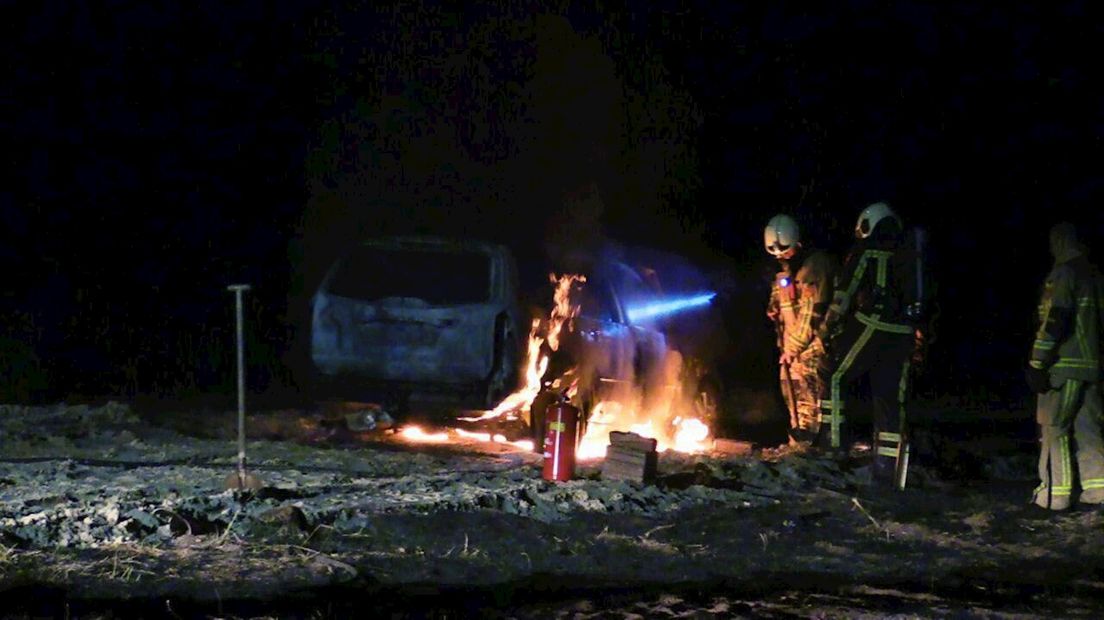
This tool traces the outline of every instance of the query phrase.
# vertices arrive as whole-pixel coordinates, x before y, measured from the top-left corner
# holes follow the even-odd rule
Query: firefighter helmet
[[[887,203],[883,202],[877,202],[865,208],[860,214],[855,229],[855,234],[857,238],[864,239],[870,236],[880,222],[887,218],[892,218],[900,224],[900,219]]]
[[[800,245],[800,238],[799,227],[793,218],[784,214],[780,214],[773,217],[768,223],[764,231],[764,243],[766,251],[777,258],[789,258],[796,251],[796,247]]]

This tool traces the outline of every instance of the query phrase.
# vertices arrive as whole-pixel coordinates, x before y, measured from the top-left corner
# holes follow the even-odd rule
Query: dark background
[[[721,301],[737,346],[733,381],[772,388],[773,337],[761,314],[766,295],[761,226],[777,211],[797,214],[813,243],[842,254],[859,211],[874,200],[890,200],[908,224],[928,228],[942,311],[939,333],[920,387],[926,396],[993,405],[1024,399],[1020,369],[1029,346],[1038,285],[1049,266],[1045,229],[1059,217],[1081,218],[1092,240],[1099,234],[1104,103],[1099,85],[1104,24],[1087,2],[1003,3],[834,2],[810,9],[787,3],[604,3],[600,12],[572,2],[522,2],[465,11],[433,3],[319,7],[296,3],[176,3],[15,3],[5,37],[4,130],[6,181],[0,191],[0,251],[8,275],[0,299],[0,393],[5,401],[41,402],[139,395],[166,397],[233,393],[233,305],[225,285],[247,281],[249,384],[255,393],[292,394],[305,302],[321,272],[341,248],[366,234],[443,231],[509,242],[541,287],[544,243],[593,233],[682,253],[731,283]]]

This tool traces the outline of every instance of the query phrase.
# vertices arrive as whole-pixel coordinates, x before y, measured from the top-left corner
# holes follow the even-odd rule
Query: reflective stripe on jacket
[[[1049,370],[1052,378],[1056,380],[1076,379],[1094,382],[1102,378],[1100,356],[1101,318],[1104,290],[1104,278],[1085,256],[1081,255],[1055,265],[1046,278],[1038,309],[1038,325],[1031,352],[1030,362],[1031,367]]]
[[[814,251],[806,255],[795,275],[789,269],[779,273],[773,281],[767,316],[781,325],[783,339],[781,346],[783,352],[796,356],[800,354],[812,345],[827,305],[832,295],[834,268],[831,257],[820,251]]]
[[[837,282],[829,314],[832,322],[851,316],[878,330],[899,333],[912,333],[913,329],[905,319],[906,291],[915,286],[915,272],[903,251],[896,248],[861,246],[856,249]]]

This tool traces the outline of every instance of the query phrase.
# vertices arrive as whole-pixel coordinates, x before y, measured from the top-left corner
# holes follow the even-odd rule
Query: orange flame
[[[412,441],[417,442],[440,443],[450,440],[447,432],[429,434],[417,426],[407,426],[402,429],[400,435],[406,439]]]
[[[576,282],[583,283],[587,280],[582,275],[567,275],[557,278],[554,274],[550,274],[550,281],[556,285],[554,296],[554,307],[550,316],[547,342],[553,351],[559,350],[559,336],[564,323],[575,317],[580,310],[580,306],[570,304],[570,294],[572,285]]]
[[[532,451],[534,443],[530,440],[510,441],[503,434],[495,434],[467,431],[463,429],[456,428],[451,430],[458,435],[467,438],[489,443],[498,443],[511,445],[526,451]]]
[[[550,281],[556,285],[554,296],[555,304],[546,323],[546,336],[542,337],[540,332],[542,323],[539,319],[533,319],[528,339],[525,378],[525,385],[517,391],[507,397],[495,408],[479,416],[460,419],[472,422],[496,418],[508,412],[519,410],[527,411],[542,388],[542,379],[548,367],[549,359],[547,355],[542,355],[542,346],[546,341],[553,352],[559,349],[559,336],[565,324],[578,314],[579,306],[570,304],[570,293],[572,285],[577,282],[585,282],[585,276],[570,274],[559,277],[550,273]]]
[[[629,389],[627,394],[622,393],[596,404],[588,416],[587,431],[581,439],[575,457],[581,460],[605,457],[610,431],[628,431],[657,440],[657,451],[670,450],[689,453],[703,452],[709,448],[710,430],[704,420],[679,414],[693,409],[686,394],[681,388],[679,378],[682,359],[677,352],[669,351],[662,386],[650,386],[662,394],[644,407],[639,389]],[[474,418],[462,418],[467,421],[477,421],[495,418],[511,411],[527,411],[542,388],[542,381],[550,360],[542,351],[545,341],[551,351],[558,351],[563,328],[573,329],[571,320],[580,312],[579,304],[571,304],[572,285],[587,282],[584,276],[571,274],[559,276],[550,273],[550,281],[555,284],[554,307],[544,324],[538,319],[533,321],[529,336],[525,369],[525,385],[505,399],[494,409]],[[500,436],[467,433],[457,430],[458,434],[486,441],[503,442],[531,450],[532,442],[507,442]],[[572,368],[562,377],[567,383],[566,395],[572,400],[578,389],[578,380]]]
[[[688,453],[696,453],[708,450],[711,432],[707,423],[701,419],[685,414],[693,409],[691,396],[678,379],[683,362],[680,354],[668,351],[663,385],[651,387],[663,390],[645,406],[638,389],[625,390],[614,400],[602,400],[592,408],[587,427],[576,456],[581,459],[605,456],[610,431],[626,431],[657,440],[657,451],[674,451]]]

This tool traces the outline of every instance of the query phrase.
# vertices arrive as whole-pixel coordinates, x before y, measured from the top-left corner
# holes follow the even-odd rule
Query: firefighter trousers
[[[1070,507],[1074,491],[1080,487],[1079,502],[1087,504],[1104,504],[1104,442],[1101,437],[1104,424],[1104,408],[1100,383],[1066,379],[1061,386],[1037,396],[1037,421],[1040,427],[1040,452],[1038,465],[1039,485],[1034,491],[1033,502],[1041,507],[1053,510],[1063,510]]]
[[[788,366],[782,366],[780,370],[780,385],[784,401],[791,416],[790,434],[794,439],[811,441],[816,432],[820,415],[819,402],[822,393],[819,366],[823,363],[822,356],[809,356]]]
[[[877,481],[886,483],[896,480],[899,487],[903,487],[907,471],[909,443],[906,409],[909,369],[914,342],[911,330],[905,327],[881,322],[875,317],[859,316],[848,321],[842,332],[832,343],[830,362],[827,367],[821,398],[821,424],[817,444],[835,449],[848,445],[851,432],[845,424],[848,408],[843,397],[863,375],[868,376],[873,420],[873,473]]]

